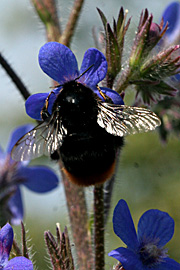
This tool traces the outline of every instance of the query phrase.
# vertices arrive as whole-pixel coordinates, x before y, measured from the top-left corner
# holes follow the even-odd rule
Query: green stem
[[[95,270],[104,270],[105,265],[104,256],[104,209],[103,190],[103,185],[95,185],[94,190],[94,236],[95,256]]]

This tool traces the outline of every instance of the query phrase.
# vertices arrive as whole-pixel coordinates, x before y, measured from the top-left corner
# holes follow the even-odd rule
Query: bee
[[[63,168],[64,172],[71,181],[76,184],[86,186],[102,183],[111,177],[114,173],[116,161],[116,153],[123,146],[124,136],[131,134],[153,130],[160,125],[160,121],[156,114],[145,108],[132,107],[124,105],[117,105],[113,104],[112,100],[107,96],[97,87],[104,100],[103,102],[95,92],[88,87],[77,81],[77,79],[64,83],[56,98],[52,108],[52,115],[48,111],[48,102],[51,95],[54,94],[53,91],[49,94],[41,111],[41,116],[43,121],[17,141],[11,153],[13,159],[17,161],[23,161],[36,158],[44,154],[56,160],[61,160],[63,164]]]

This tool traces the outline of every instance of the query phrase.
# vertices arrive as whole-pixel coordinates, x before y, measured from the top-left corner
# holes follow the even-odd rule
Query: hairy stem
[[[104,187],[104,218],[104,226],[106,225],[108,220],[110,208],[111,208],[111,201],[113,193],[114,183],[115,185],[115,180],[118,168],[119,161],[120,157],[120,152],[121,150],[119,149],[116,154],[116,164],[115,171],[113,175],[109,180],[105,182]]]
[[[73,184],[68,180],[63,172],[63,170],[61,170],[62,173],[64,186],[69,214],[72,231],[74,241],[76,249],[77,256],[78,262],[78,269],[81,270],[92,270],[93,264],[92,251],[90,238],[90,234],[88,228],[88,219],[86,203],[85,197],[85,193],[83,188],[79,186]],[[62,168],[62,166],[60,163],[60,168]]]
[[[71,11],[66,27],[64,31],[63,32],[62,36],[60,38],[59,42],[69,47],[71,42],[72,36],[74,35],[74,31],[77,24],[78,19],[80,15],[81,10],[84,2],[84,0],[75,0],[74,3],[74,5]]]
[[[104,210],[103,191],[103,185],[95,185],[94,190],[94,236],[95,256],[95,270],[104,270],[105,263],[104,260]]]
[[[56,2],[55,0],[32,0],[32,2],[40,18],[44,24],[46,28],[47,38],[48,41],[58,41],[61,35],[61,30],[59,22],[60,21],[58,17],[57,11]]]
[[[115,85],[115,91],[119,93],[121,93],[121,92],[126,90],[126,89],[129,85],[129,80],[132,74],[132,71],[130,67],[129,67],[127,68],[126,68],[117,81]]]

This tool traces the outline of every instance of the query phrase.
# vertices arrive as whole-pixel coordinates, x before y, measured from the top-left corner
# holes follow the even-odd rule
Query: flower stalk
[[[92,270],[93,268],[92,248],[91,245],[90,233],[88,229],[88,219],[86,202],[84,188],[73,184],[69,181],[63,172],[61,164],[60,167],[62,174],[65,193],[66,197],[66,201],[68,209],[73,238],[75,245],[78,263],[78,269],[81,270]]]
[[[68,47],[70,47],[72,37],[73,37],[76,26],[82,9],[84,2],[84,0],[75,0],[67,23],[65,29],[59,39],[59,42],[67,46]]]
[[[25,100],[30,96],[30,94],[24,83],[23,83],[21,79],[17,74],[15,71],[10,65],[1,53],[0,54],[0,63],[3,68],[11,79],[17,88],[18,89]]]
[[[75,0],[69,16],[69,18],[64,30],[62,30],[60,24],[60,20],[58,17],[57,13],[57,9],[55,0],[32,0],[32,2],[41,20],[45,26],[48,41],[56,41],[61,43],[69,47],[70,47],[72,37],[73,37],[74,33],[84,2],[84,0]]]
[[[57,13],[57,9],[55,0],[32,0],[32,2],[36,10],[39,17],[44,24],[46,29],[47,36],[47,40],[50,41],[58,41],[60,36],[61,36],[61,30]]]
[[[103,270],[105,266],[104,251],[105,253],[104,244],[104,198],[103,200],[104,194],[103,189],[103,185],[95,185],[94,190],[94,236],[95,256],[95,270]]]

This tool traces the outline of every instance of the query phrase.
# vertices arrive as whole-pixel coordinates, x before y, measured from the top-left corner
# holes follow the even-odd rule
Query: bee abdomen
[[[87,186],[92,185],[96,183],[101,183],[105,181],[111,177],[114,171],[115,165],[116,154],[118,149],[123,145],[123,138],[114,136],[109,134],[105,131],[102,133],[91,137],[87,136],[83,138],[78,138],[78,136],[74,136],[74,138],[66,138],[60,150],[60,157],[64,165],[64,171],[70,180],[75,183],[81,185]]]
[[[92,170],[92,172],[91,173],[87,173],[80,175],[79,174],[77,175],[69,172],[65,167],[62,169],[65,174],[68,178],[69,180],[75,184],[82,186],[87,186],[104,183],[107,179],[110,179],[114,172],[115,168],[115,163],[116,165],[115,158],[111,165],[107,168],[104,168],[101,172]]]

